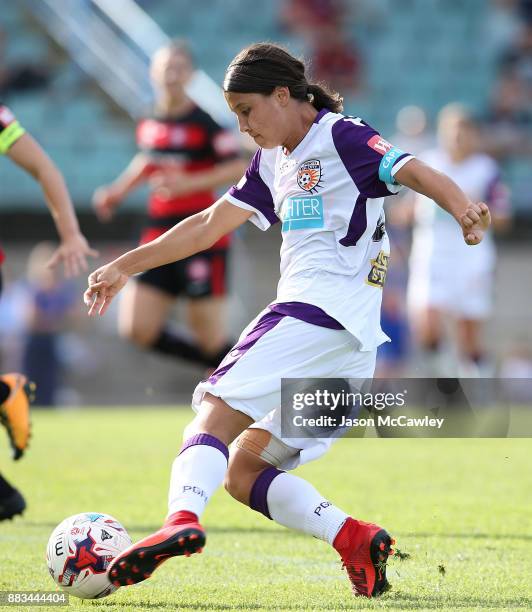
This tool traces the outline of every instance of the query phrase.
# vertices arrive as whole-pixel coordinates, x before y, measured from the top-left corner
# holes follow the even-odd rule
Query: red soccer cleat
[[[390,586],[386,578],[386,563],[389,555],[393,554],[391,546],[394,542],[386,531],[377,525],[356,520],[349,517],[343,525],[335,539],[333,546],[339,553],[352,585],[353,593],[357,596],[364,596],[369,598],[377,596],[388,590]]]
[[[168,518],[161,529],[129,547],[113,560],[109,567],[108,572],[110,582],[116,586],[128,586],[142,581],[150,577],[157,567],[171,557],[184,555],[188,557],[192,554],[201,552],[206,540],[205,531],[198,522],[196,515],[190,512],[181,511],[175,513]]]

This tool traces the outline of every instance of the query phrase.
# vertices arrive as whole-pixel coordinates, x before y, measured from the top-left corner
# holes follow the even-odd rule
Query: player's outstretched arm
[[[246,222],[253,213],[231,204],[222,198],[209,208],[182,221],[155,240],[130,251],[93,272],[88,279],[88,288],[85,292],[84,299],[89,315],[104,314],[113,298],[124,286],[130,276],[163,265],[183,259],[210,247],[222,237]]]
[[[154,175],[150,182],[153,188],[163,197],[170,198],[184,195],[198,191],[214,190],[236,182],[240,179],[246,170],[248,164],[245,160],[239,159],[232,160],[218,163],[213,168],[199,172],[191,173],[186,173],[175,168],[166,171],[162,170]]]
[[[111,220],[119,204],[133,191],[146,181],[150,172],[150,162],[147,156],[142,153],[137,153],[126,168],[111,184],[102,186],[96,189],[92,198],[92,205],[99,220],[103,222],[107,222]]]
[[[41,147],[29,134],[25,133],[10,147],[6,154],[13,162],[33,176],[40,184],[58,232],[61,243],[48,263],[49,267],[54,267],[62,260],[66,277],[76,275],[87,268],[87,256],[94,257],[98,255],[97,251],[91,249],[86,239],[80,231],[79,226],[69,194],[62,175],[55,165]]]
[[[401,184],[432,199],[442,208],[454,217],[461,227],[465,242],[470,245],[475,245],[481,242],[485,233],[491,224],[491,219],[489,209],[485,203],[472,203],[456,183],[446,175],[435,170],[417,159],[411,159],[395,175],[395,179]]]

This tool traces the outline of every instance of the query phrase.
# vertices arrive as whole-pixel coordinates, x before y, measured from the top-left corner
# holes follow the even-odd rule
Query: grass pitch
[[[392,558],[387,572],[394,589],[377,600],[353,598],[336,554],[327,544],[283,528],[235,502],[222,490],[213,497],[203,518],[209,539],[204,554],[169,560],[149,580],[134,587],[124,588],[104,600],[82,602],[71,596],[69,610],[97,611],[208,610],[325,610],[366,609],[419,610],[528,609],[532,608],[532,563],[530,441],[525,439],[428,440],[390,439],[347,439],[338,442],[327,456],[295,471],[310,480],[324,495],[356,517],[382,524],[397,540],[397,547],[411,557],[402,561]],[[0,590],[51,590],[55,588],[46,568],[45,549],[50,532],[65,517],[83,511],[101,511],[113,515],[125,525],[134,541],[159,527],[166,511],[167,485],[171,463],[180,445],[182,429],[192,416],[191,411],[147,408],[143,410],[104,410],[61,412],[34,412],[33,443],[27,457],[17,464],[10,463],[5,445],[1,471],[24,493],[29,507],[24,517],[0,524]]]

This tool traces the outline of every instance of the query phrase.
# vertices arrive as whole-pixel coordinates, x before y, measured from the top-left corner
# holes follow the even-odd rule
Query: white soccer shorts
[[[193,394],[192,406],[195,411],[199,411],[203,396],[207,392],[224,400],[229,406],[246,414],[256,421],[252,427],[264,429],[300,452],[280,467],[290,469],[321,456],[334,443],[334,438],[281,438],[281,378],[344,378],[365,379],[373,377],[377,350],[360,352],[358,342],[347,330],[334,330],[318,326],[265,309],[243,331],[234,349],[229,353],[209,379],[199,383]]]

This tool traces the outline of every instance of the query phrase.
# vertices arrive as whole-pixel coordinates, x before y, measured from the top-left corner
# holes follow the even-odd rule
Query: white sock
[[[332,545],[337,534],[349,515],[330,503],[309,483],[301,478],[288,473],[281,473],[272,480],[267,492],[267,505],[271,518],[283,526],[307,533]]]
[[[215,437],[207,434],[197,434],[185,442],[180,453],[173,462],[168,499],[168,516],[180,510],[185,510],[193,513],[200,517],[204,510],[207,503],[214,492],[222,483],[227,469],[228,455],[227,447]]]

